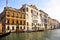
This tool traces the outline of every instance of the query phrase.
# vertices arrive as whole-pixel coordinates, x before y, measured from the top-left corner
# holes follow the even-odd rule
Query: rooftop
[[[39,11],[45,13],[43,14],[49,15],[42,10],[39,10]]]
[[[27,5],[29,4],[25,4],[22,6],[26,6],[26,5],[35,9],[38,10],[38,9],[35,4]]]

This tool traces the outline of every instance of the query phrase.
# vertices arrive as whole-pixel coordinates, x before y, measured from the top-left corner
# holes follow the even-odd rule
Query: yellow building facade
[[[26,22],[26,17],[25,19],[26,13],[18,11],[19,10],[9,7],[7,7],[7,9],[6,7],[2,13],[3,20],[2,18],[3,22],[4,26],[5,26],[5,30],[11,30],[13,32],[17,30],[17,29],[21,31],[24,31],[25,30]],[[3,14],[3,12],[4,12],[4,13]],[[4,16],[4,17],[3,18],[3,16]]]
[[[1,20],[0,21],[0,33],[4,32],[2,31],[3,29],[1,28],[3,28]]]
[[[53,18],[48,17],[48,25],[49,23],[48,27],[49,25],[48,29],[54,29],[58,27],[59,27],[59,22],[55,19],[51,19]]]

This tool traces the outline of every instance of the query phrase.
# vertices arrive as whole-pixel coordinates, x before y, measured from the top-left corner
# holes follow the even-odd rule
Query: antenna
[[[6,7],[8,7],[8,0],[6,0]]]

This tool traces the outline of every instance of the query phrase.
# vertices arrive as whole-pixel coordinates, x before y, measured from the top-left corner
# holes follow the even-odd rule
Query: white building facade
[[[47,14],[41,10],[39,11],[36,7],[35,5],[25,5],[27,4],[23,5],[21,9],[20,10],[25,12],[26,14],[26,30],[32,31],[45,30],[45,28],[49,27],[48,26],[48,14]]]

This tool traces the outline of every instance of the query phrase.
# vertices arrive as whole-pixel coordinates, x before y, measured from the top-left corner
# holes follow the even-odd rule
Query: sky
[[[29,4],[27,5],[35,4],[38,9],[40,10],[40,9],[47,13],[50,17],[59,21],[60,23],[60,0],[8,0],[8,7],[12,7],[17,9],[21,8],[23,4]],[[4,9],[5,6],[6,8],[6,0],[0,0],[0,14]]]

